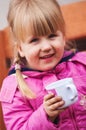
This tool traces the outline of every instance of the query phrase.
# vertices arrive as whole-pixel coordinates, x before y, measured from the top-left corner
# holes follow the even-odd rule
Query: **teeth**
[[[47,58],[51,56],[49,56],[44,56],[44,58]]]
[[[52,54],[48,55],[40,58],[48,58],[54,55]]]

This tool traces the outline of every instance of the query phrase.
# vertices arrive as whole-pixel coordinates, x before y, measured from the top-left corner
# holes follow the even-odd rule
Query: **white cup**
[[[47,86],[46,85],[46,90],[49,91],[55,92],[55,94],[62,97],[62,98],[65,102],[65,104],[61,107],[58,108],[61,109],[69,106],[75,103],[78,99],[78,95],[75,84],[74,83],[72,78],[65,78],[60,80],[59,80],[52,83]]]

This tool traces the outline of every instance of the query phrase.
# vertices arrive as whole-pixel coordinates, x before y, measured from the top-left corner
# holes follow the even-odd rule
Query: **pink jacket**
[[[50,71],[45,72],[31,71],[24,71],[23,74],[26,75],[25,79],[26,81],[34,92],[37,94],[37,98],[35,99],[28,99],[24,98],[18,89],[17,85],[18,86],[15,74],[13,74],[9,76],[4,80],[1,91],[0,96],[0,100],[2,103],[2,107],[3,111],[4,119],[6,126],[7,130],[86,130],[86,52],[79,52],[69,60],[67,62],[63,62],[57,65],[55,69]],[[77,102],[66,109],[65,111],[60,114],[60,118],[56,125],[55,124],[49,121],[43,108],[43,98],[46,93],[45,89],[46,85],[50,84],[50,83],[60,79],[66,78],[67,77],[72,77],[74,81],[78,91],[78,96],[79,98]]]

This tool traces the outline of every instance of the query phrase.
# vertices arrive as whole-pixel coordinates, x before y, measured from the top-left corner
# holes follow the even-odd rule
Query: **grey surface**
[[[0,30],[5,28],[7,25],[7,15],[9,3],[9,0],[0,0]]]
[[[67,4],[75,2],[81,1],[83,0],[56,0],[62,5]]]

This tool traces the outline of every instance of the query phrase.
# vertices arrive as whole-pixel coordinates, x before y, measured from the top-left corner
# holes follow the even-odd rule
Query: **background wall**
[[[9,1],[11,0],[0,0],[0,30],[6,27],[7,25],[7,19],[6,19],[9,5]],[[64,4],[66,4],[78,1],[83,1],[81,0],[57,0],[61,5]]]

